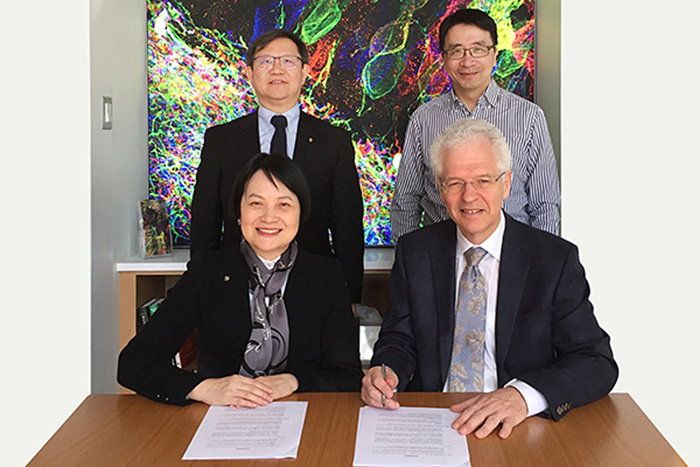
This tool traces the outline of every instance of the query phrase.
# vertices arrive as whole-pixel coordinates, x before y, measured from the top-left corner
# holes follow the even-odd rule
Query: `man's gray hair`
[[[496,157],[496,162],[499,172],[506,172],[511,170],[512,166],[512,158],[510,149],[505,138],[498,128],[487,122],[482,120],[468,119],[463,119],[453,124],[447,128],[435,139],[430,148],[430,163],[435,179],[436,185],[440,181],[442,169],[442,159],[446,149],[458,145],[469,143],[478,138],[484,138],[491,144],[494,149]]]

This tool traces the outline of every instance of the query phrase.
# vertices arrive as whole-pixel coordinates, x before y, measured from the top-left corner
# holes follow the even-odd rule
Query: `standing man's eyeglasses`
[[[457,45],[447,50],[443,51],[443,55],[448,59],[453,60],[458,60],[464,58],[468,54],[473,58],[480,58],[484,57],[488,55],[491,49],[495,49],[495,45],[487,46],[481,45],[477,45],[467,48],[463,47],[459,45]]]
[[[297,70],[302,64],[302,60],[300,57],[291,55],[278,56],[262,55],[254,58],[253,62],[254,66],[264,71],[273,68],[275,60],[279,60],[281,66],[288,70]]]

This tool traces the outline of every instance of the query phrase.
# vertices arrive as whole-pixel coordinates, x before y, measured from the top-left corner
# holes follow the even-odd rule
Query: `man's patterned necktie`
[[[455,325],[451,364],[448,376],[448,392],[483,392],[483,382],[485,343],[486,304],[486,282],[478,267],[479,262],[485,257],[486,251],[479,247],[468,249],[465,253],[466,266],[459,282],[459,288],[457,304],[455,315]]]

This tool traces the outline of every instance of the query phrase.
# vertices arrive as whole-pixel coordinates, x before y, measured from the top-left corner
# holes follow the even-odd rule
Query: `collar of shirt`
[[[474,110],[475,111],[482,105],[488,105],[492,108],[496,108],[500,96],[502,91],[500,87],[499,87],[492,78],[484,93],[480,97]],[[461,101],[454,92],[454,90],[450,90],[450,94],[452,98],[451,101],[454,106],[459,106],[471,114],[468,109]]]
[[[286,117],[287,121],[286,134],[287,138],[287,155],[292,158],[296,137],[300,115],[300,105],[294,105],[291,109],[281,114],[276,113],[262,106],[258,107],[258,127],[261,152],[268,152],[275,129],[270,121],[273,116],[278,115],[282,115]]]
[[[281,257],[282,256],[279,256],[271,260],[268,260],[256,254],[261,261],[267,268],[268,270],[272,270],[276,263]]]
[[[275,263],[279,260],[281,256],[279,256],[272,260],[267,260],[256,254],[263,264],[270,270],[274,267]],[[253,296],[252,292],[249,288],[248,293],[250,306],[252,307]],[[288,277],[284,282],[281,289],[282,294],[284,295],[286,288]],[[266,305],[269,305],[269,297],[265,298]]]
[[[460,273],[462,268],[462,260],[464,257],[464,253],[470,248],[476,246],[480,247],[487,251],[487,253],[499,263],[503,241],[503,237],[505,229],[505,218],[502,210],[500,216],[499,223],[496,229],[485,241],[478,245],[473,244],[463,236],[458,227],[457,228],[457,238],[456,255]]]

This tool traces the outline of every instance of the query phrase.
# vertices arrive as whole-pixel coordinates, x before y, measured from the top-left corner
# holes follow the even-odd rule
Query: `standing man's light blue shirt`
[[[269,153],[271,144],[275,129],[270,121],[273,116],[278,115],[282,115],[286,117],[287,121],[286,134],[287,150],[287,154],[290,159],[293,159],[294,151],[298,128],[300,113],[300,107],[296,105],[284,113],[280,114],[275,113],[261,105],[258,109],[258,126],[260,146],[261,152]]]

